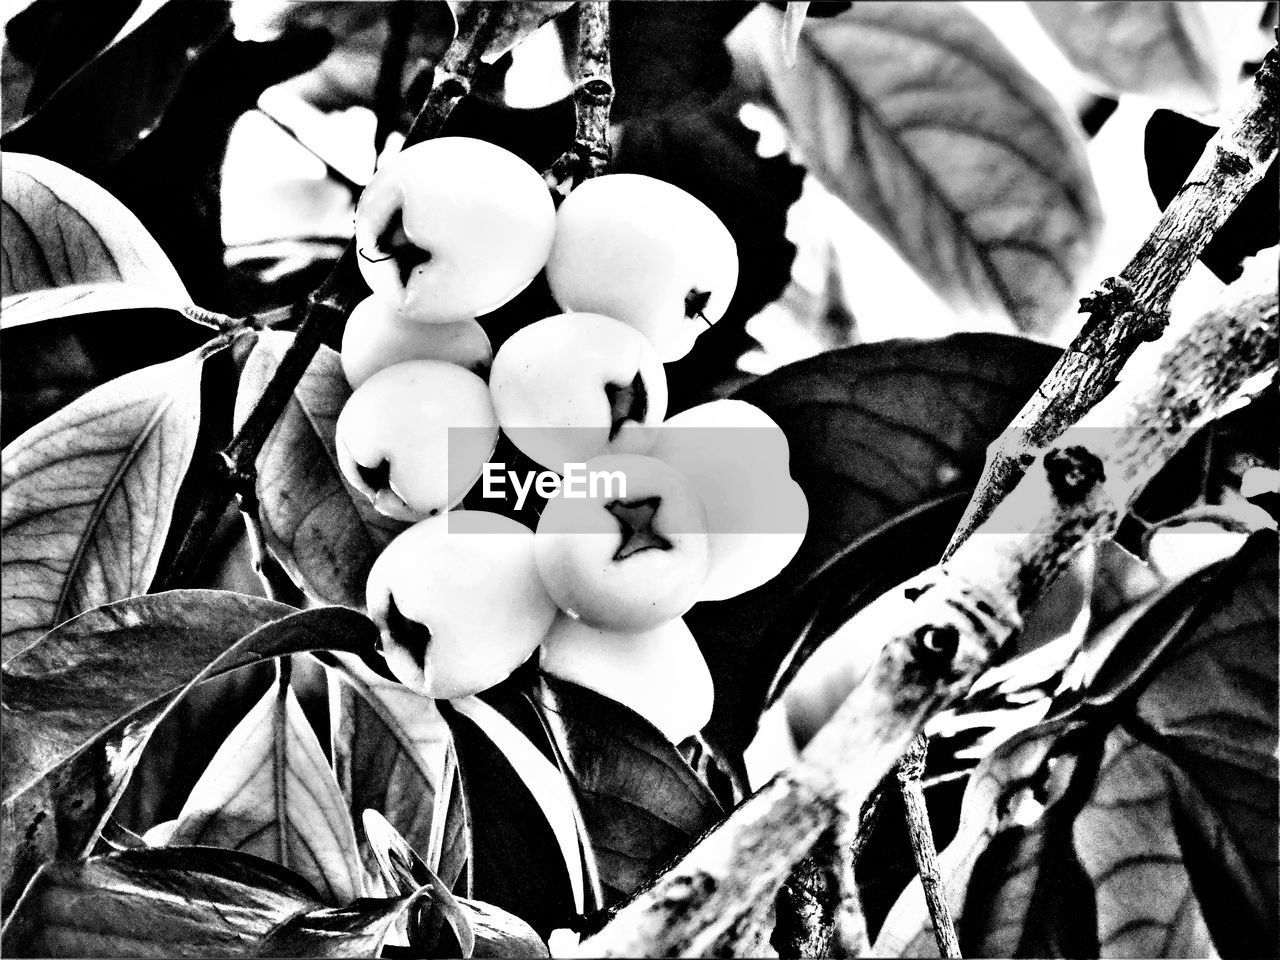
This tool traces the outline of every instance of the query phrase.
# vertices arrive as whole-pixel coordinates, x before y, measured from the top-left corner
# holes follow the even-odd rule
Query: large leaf
[[[299,382],[258,457],[257,491],[263,528],[270,549],[309,594],[326,602],[359,608],[364,605],[365,583],[371,565],[382,548],[405,525],[377,514],[368,500],[346,482],[338,466],[334,437],[338,415],[350,392],[336,351],[322,346]],[[236,405],[236,424],[243,422],[265,389],[294,336],[264,330],[244,368]]]
[[[608,900],[615,901],[632,893],[662,865],[719,820],[725,811],[671,742],[643,718],[625,706],[575,684],[543,674],[536,693],[569,776]]]
[[[1058,355],[1054,348],[1021,338],[989,334],[962,334],[933,341],[888,341],[833,351],[781,368],[738,391],[734,396],[757,405],[778,423],[790,442],[790,471],[807,496],[812,520],[798,555],[774,580],[735,599],[696,605],[686,616],[716,679],[717,707],[710,730],[732,751],[746,748],[775,672],[827,594],[835,599],[823,604],[837,614],[842,598],[862,603],[876,595],[866,585],[892,586],[880,574],[905,578],[936,562],[959,515],[953,507],[890,533],[810,591],[810,597],[794,609],[789,604],[807,582],[869,532],[937,498],[970,490],[981,472],[987,448],[1039,384]]]
[[[327,608],[300,611],[271,601],[218,591],[188,590],[132,598],[88,611],[47,635],[4,664],[3,711],[4,729],[5,865],[19,881],[61,849],[73,852],[92,840],[101,821],[119,795],[149,735],[186,690],[202,680],[281,655],[320,649],[372,654],[377,628],[355,611]],[[123,731],[125,741],[108,753],[110,764],[97,809],[78,812],[86,818],[75,834],[55,817],[68,775],[88,749]]]
[[[169,842],[173,844],[211,846],[241,851],[279,862],[307,879],[330,906],[343,906],[364,892],[353,822],[331,767],[287,680],[283,680],[268,691],[225,740],[186,801]]]
[[[1033,14],[1074,66],[1107,92],[1142,94],[1184,112],[1211,112],[1219,108],[1237,83],[1242,63],[1261,16],[1261,5],[1249,3],[1167,2],[1132,3],[1121,0],[1095,0],[1091,2],[1046,1],[1028,4]]]
[[[1022,330],[1050,330],[1074,301],[1100,227],[1099,206],[1079,134],[1051,96],[968,10],[956,3],[855,3],[846,14],[807,23],[799,38],[796,67],[786,68],[778,39],[781,14],[761,5],[730,39],[744,76],[775,103],[812,173],[891,242],[958,312],[1012,319]]]
[[[230,27],[226,4],[187,4],[161,1],[143,3],[112,44],[77,71],[37,108],[35,112],[7,130],[0,142],[5,151],[31,151],[63,162],[79,164],[111,161],[124,155],[158,126],[188,72],[206,50]]]
[[[145,592],[151,585],[169,529],[179,488],[194,453],[200,418],[200,382],[207,351],[202,349],[166,363],[144,368],[95,389],[22,435],[3,450],[3,529],[5,548],[0,579],[4,601],[0,644],[6,660],[54,626],[91,607]]]
[[[510,721],[476,697],[441,703],[441,710],[451,730],[461,772],[472,842],[472,895],[520,917],[545,938],[555,929],[573,925],[575,916],[582,912],[582,868],[564,782],[553,765]],[[570,849],[576,861],[570,866]]]
[[[3,176],[2,233],[3,260],[0,269],[0,291],[6,299],[15,294],[76,284],[123,282],[154,289],[156,298],[181,307],[190,301],[172,264],[150,234],[125,206],[88,178],[41,156],[6,152]]]
[[[343,957],[377,956],[397,920],[425,895],[425,891],[388,899],[361,899],[339,909],[325,907],[301,878],[269,861],[238,852],[196,847],[170,847],[161,849],[124,851],[86,860],[49,864],[35,877],[3,931],[3,953],[16,957]]]
[[[1168,591],[1126,623],[1121,642],[1110,647],[1109,663],[1088,675],[1097,695],[1071,697],[1059,715],[1003,744],[977,769],[967,793],[961,830],[940,859],[954,910],[964,907],[959,922],[963,951],[971,955],[1207,956],[1266,953],[1277,936],[1278,777],[1277,762],[1276,540],[1273,535],[1259,535],[1237,557]],[[931,936],[918,884],[912,884],[895,907],[875,948],[878,955],[929,952]]]
[[[337,682],[332,694],[334,763],[353,821],[371,808],[381,814],[412,848],[429,857],[428,865],[451,890],[468,860],[468,836],[460,809],[449,818],[448,796],[440,798],[441,789],[450,795],[455,791],[453,767],[448,763],[449,731],[434,702],[399,683],[382,678],[352,656],[337,654],[333,673]],[[436,823],[438,809],[448,822]]]

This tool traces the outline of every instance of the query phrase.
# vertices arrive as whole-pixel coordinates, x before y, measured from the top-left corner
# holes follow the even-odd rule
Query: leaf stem
[[[168,572],[158,588],[171,589],[191,583],[215,526],[233,497],[253,490],[256,459],[302,376],[328,335],[368,292],[360,274],[353,240],[347,247],[322,285],[307,298],[304,317],[290,346],[259,400],[229,445],[214,460],[202,498]],[[406,137],[406,146],[438,135],[455,105],[467,94],[484,52],[506,13],[506,3],[475,3],[467,7],[458,37],[436,69],[435,81]]]

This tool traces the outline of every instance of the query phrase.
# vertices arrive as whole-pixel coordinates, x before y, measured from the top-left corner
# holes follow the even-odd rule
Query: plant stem
[[[927,753],[927,738],[921,735],[916,737],[911,746],[899,761],[896,772],[905,810],[911,845],[932,922],[940,955],[945,958],[961,958],[958,939],[938,864],[937,851],[932,832],[921,782]]]
[[[557,160],[546,174],[548,184],[554,192],[564,196],[583,180],[600,175],[607,169],[612,154],[609,138],[610,113],[614,94],[610,62],[610,17],[608,3],[603,0],[579,0],[577,66],[574,94],[576,126],[574,146]]]
[[[214,528],[233,497],[253,492],[256,459],[302,376],[330,332],[368,292],[359,272],[354,245],[351,241],[322,285],[307,298],[305,315],[288,350],[257,403],[229,445],[214,459],[204,494],[168,572],[155,589],[171,589],[190,584]],[[482,56],[506,11],[506,4],[475,3],[468,6],[458,37],[437,68],[434,86],[426,98],[406,138],[406,146],[437,135],[455,106],[467,93]]]
[[[1166,327],[1170,300],[1201,252],[1254,185],[1260,181],[1277,152],[1277,110],[1280,105],[1280,47],[1273,47],[1264,58],[1244,103],[1207,144],[1201,158],[1137,252],[1117,277],[1107,278],[1096,292],[1081,301],[1081,310],[1090,316],[1041,386],[988,451],[986,469],[944,556],[950,557],[1011,490],[1034,457],[1112,389],[1123,366],[1141,343],[1158,339]]]
[[[1083,545],[1110,534],[1143,488],[1198,429],[1262,389],[1276,370],[1280,336],[1275,289],[1276,260],[1251,267],[1227,292],[1219,306],[1202,316],[1182,335],[1159,344],[1161,361],[1153,377],[1125,379],[1056,446],[1042,453],[974,536],[945,562],[893,590],[840,627],[831,643],[883,641],[878,659],[827,724],[811,740],[798,761],[737,808],[658,881],[622,908],[605,928],[581,945],[584,956],[697,955],[779,890],[793,866],[840,817],[852,814],[894,765],[929,718],[960,697],[1014,635],[1048,583]]]

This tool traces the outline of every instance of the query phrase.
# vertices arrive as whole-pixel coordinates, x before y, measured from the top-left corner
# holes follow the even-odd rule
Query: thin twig
[[[614,93],[610,61],[610,16],[608,3],[601,0],[579,0],[577,66],[574,95],[576,125],[574,146],[554,163],[546,175],[549,187],[560,196],[565,196],[581,181],[604,173],[612,157],[609,135],[610,114]]]
[[[958,939],[938,864],[938,858],[921,782],[927,754],[927,738],[920,734],[898,763],[896,773],[905,809],[905,816],[912,849],[932,922],[940,955],[945,958],[961,958]]]
[[[1272,47],[1257,72],[1246,101],[1207,144],[1201,158],[1135,255],[1122,271],[1081,302],[1081,310],[1089,315],[1080,331],[1040,387],[989,450],[984,473],[944,556],[951,556],[1006,495],[1035,456],[1112,389],[1123,366],[1141,343],[1157,339],[1166,327],[1170,300],[1201,252],[1263,175],[1276,155],[1280,74],[1280,48]]]
[[[348,245],[324,283],[306,299],[306,311],[295,336],[268,385],[230,444],[214,460],[203,495],[167,575],[156,589],[170,589],[188,584],[195,575],[209,537],[233,497],[253,491],[256,459],[301,378],[333,326],[341,322],[368,292],[357,267],[354,241]],[[436,69],[436,82],[426,98],[406,138],[406,146],[437,135],[457,103],[466,95],[483,54],[506,12],[506,4],[475,3],[468,6],[458,37]]]

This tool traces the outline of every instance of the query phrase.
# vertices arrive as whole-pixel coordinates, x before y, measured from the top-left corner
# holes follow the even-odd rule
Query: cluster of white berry
[[[540,667],[628,705],[677,742],[706,724],[714,694],[707,666],[680,616],[696,602],[732,597],[770,580],[795,555],[807,523],[806,499],[790,476],[787,439],[767,415],[743,401],[715,400],[666,420],[667,388],[663,363],[688,354],[698,334],[724,313],[737,283],[737,249],[727,229],[705,205],[681,189],[650,177],[614,173],[584,182],[556,210],[541,175],[501,147],[468,138],[440,138],[409,147],[379,168],[357,209],[356,236],[361,270],[374,294],[350,314],[341,349],[343,368],[354,390],[337,421],[337,450],[343,474],[383,515],[416,523],[393,540],[373,565],[367,588],[368,611],[381,628],[384,657],[400,681],[431,697],[454,698],[479,692],[504,680],[540,646]],[[548,498],[535,532],[503,512],[455,508],[484,474],[487,490],[500,432],[544,470],[537,491]],[[542,271],[562,312],[519,329],[494,353],[477,318],[511,300]]]

